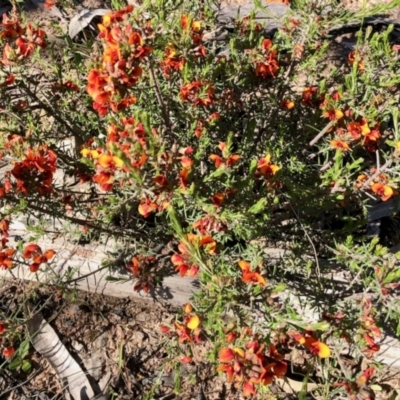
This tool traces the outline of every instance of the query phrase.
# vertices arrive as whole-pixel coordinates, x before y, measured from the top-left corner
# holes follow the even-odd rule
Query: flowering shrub
[[[133,290],[152,291],[167,273],[198,278],[202,287],[171,325],[161,325],[174,361],[196,363],[194,347],[211,342],[210,361],[246,396],[255,395],[286,374],[294,348],[303,353],[314,370],[326,369],[316,392],[342,391],[354,395],[373,378],[373,356],[379,349],[381,318],[398,330],[395,291],[400,274],[395,255],[388,251],[396,239],[367,238],[367,206],[398,198],[400,143],[398,128],[398,47],[392,46],[390,32],[360,34],[355,50],[348,53],[342,67],[332,69],[326,56],[332,42],[327,32],[338,23],[352,20],[352,15],[335,6],[328,14],[310,2],[300,2],[295,16],[284,17],[282,29],[267,39],[264,28],[249,17],[236,21],[224,41],[213,40],[211,33],[217,30],[215,12],[206,1],[181,2],[174,8],[168,1],[158,0],[144,12],[129,5],[105,15],[98,25],[97,45],[83,61],[72,45],[64,50],[70,57],[56,68],[55,59],[35,76],[32,71],[53,53],[46,48],[46,34],[40,29],[23,23],[15,10],[1,23],[1,156],[11,164],[0,185],[2,246],[0,268],[11,269],[19,262],[32,272],[46,272],[57,252],[30,242],[14,244],[9,240],[10,223],[21,213],[39,218],[69,221],[81,233],[97,235],[98,240],[111,235],[124,249],[127,270],[135,280]],[[341,369],[340,353],[333,353],[330,346],[338,340],[360,350],[353,356],[366,358],[369,368],[350,377]],[[167,267],[159,268],[156,246],[172,247]],[[4,357],[11,358],[17,336],[9,335],[1,345]],[[302,315],[293,297],[305,295],[312,315]],[[285,250],[285,256],[278,260],[271,257],[270,247]],[[334,282],[340,269],[346,280]],[[59,231],[72,240],[74,232]],[[74,149],[61,145],[74,141]]]

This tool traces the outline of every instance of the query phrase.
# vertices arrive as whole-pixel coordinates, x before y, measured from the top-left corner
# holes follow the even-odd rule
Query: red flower
[[[3,356],[8,359],[13,357],[15,350],[13,346],[7,346],[9,347],[5,347],[2,352]]]
[[[302,104],[305,105],[312,107],[317,107],[321,101],[321,99],[318,95],[318,88],[316,87],[307,87],[303,90],[302,99]]]
[[[213,104],[214,100],[215,89],[214,89],[213,85],[205,81],[196,81],[191,83],[190,83],[181,88],[180,94],[180,98],[184,101],[192,103],[196,106],[208,107]]]
[[[295,103],[292,101],[287,99],[280,101],[280,106],[284,109],[289,110],[293,109],[295,107]]]
[[[17,179],[17,189],[27,194],[33,191],[37,191],[41,194],[47,194],[52,192],[53,174],[56,170],[57,155],[54,151],[50,150],[45,146],[40,146],[33,150],[29,148],[26,152],[25,159],[21,162],[15,163],[11,173]]]
[[[277,50],[271,50],[272,46],[272,43],[270,39],[264,39],[261,46],[264,54],[262,61],[257,61],[255,67],[255,75],[265,78],[274,77],[279,70],[279,67],[277,57]]]

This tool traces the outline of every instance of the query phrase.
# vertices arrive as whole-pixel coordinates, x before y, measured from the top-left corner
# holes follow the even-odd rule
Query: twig
[[[312,240],[304,226],[301,221],[298,215],[290,203],[289,204],[289,205],[305,234],[307,238],[311,245],[313,251],[316,264],[316,269],[318,280],[318,281],[320,288],[322,288],[321,279],[321,275],[318,257],[316,250],[316,249]]]
[[[378,165],[377,171],[368,179],[368,180],[364,182],[362,186],[364,187],[368,187],[371,182],[381,173],[387,169],[391,166],[393,160],[390,157],[380,169]]]
[[[22,82],[21,84],[27,93],[38,102],[43,110],[44,110],[60,123],[64,125],[75,138],[78,138],[82,140],[85,135],[85,134],[79,127],[75,126],[70,126],[67,122],[67,121],[62,118],[53,111],[51,107],[45,104],[38,98],[36,94],[32,92],[26,84]]]
[[[340,367],[346,378],[346,379],[350,381],[351,379],[351,375],[347,369],[342,362],[340,355],[336,347],[337,346],[333,346],[334,351],[338,362]]]
[[[6,394],[15,390],[18,388],[23,386],[29,382],[40,373],[44,370],[42,369],[40,369],[34,373],[33,374],[33,375],[23,382],[15,386],[8,389],[7,389],[1,393],[0,394],[0,398],[3,398]]]
[[[334,121],[330,121],[313,139],[309,142],[309,146],[312,146],[316,144],[334,124],[336,122]]]
[[[66,285],[71,285],[69,284],[74,283],[86,278],[94,274],[112,266],[112,265],[117,263],[118,259],[116,259],[109,263],[107,263],[101,267],[91,272],[81,276],[65,282]]]

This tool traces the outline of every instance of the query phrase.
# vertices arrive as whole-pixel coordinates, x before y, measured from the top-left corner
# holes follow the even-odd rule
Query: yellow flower
[[[191,317],[187,323],[187,327],[191,330],[195,330],[199,325],[200,324],[200,320],[198,316],[196,315],[195,315]]]

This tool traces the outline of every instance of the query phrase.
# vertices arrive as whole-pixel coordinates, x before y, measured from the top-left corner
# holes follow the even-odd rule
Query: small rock
[[[143,332],[139,331],[134,331],[132,334],[135,339],[141,341],[143,341],[145,337],[145,334]]]
[[[136,315],[136,320],[142,322],[148,321],[147,320],[149,316],[149,314],[144,312],[142,312]]]
[[[122,309],[116,309],[112,311],[112,313],[118,315],[116,316],[123,317],[124,315],[124,310]]]
[[[71,344],[74,349],[78,352],[82,352],[80,351],[85,347],[82,344],[76,341],[73,341]]]

